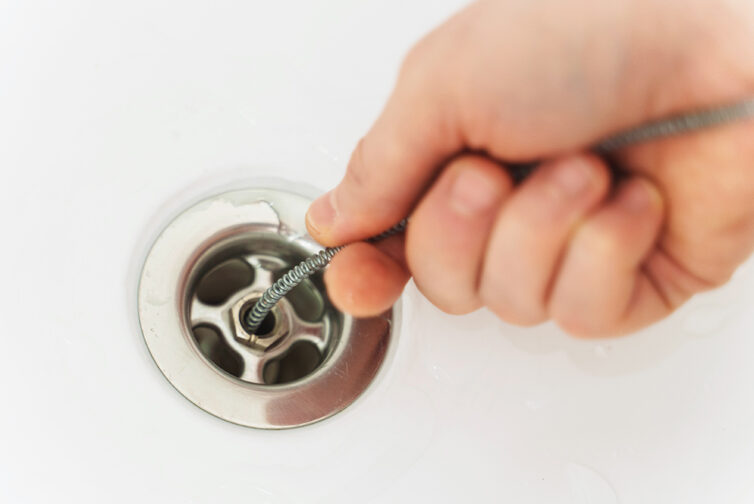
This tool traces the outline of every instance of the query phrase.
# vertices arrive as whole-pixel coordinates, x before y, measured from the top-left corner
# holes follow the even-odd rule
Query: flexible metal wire
[[[275,304],[291,290],[305,279],[327,266],[334,255],[341,250],[343,246],[329,247],[309,257],[290,270],[265,291],[262,296],[248,313],[245,321],[248,330],[254,333]],[[408,220],[404,219],[390,229],[366,240],[370,242],[376,242],[404,231]]]
[[[595,146],[594,151],[599,154],[607,154],[630,145],[707,128],[749,118],[754,116],[754,98],[740,102],[719,107],[705,109],[675,116],[660,120],[647,123],[604,139]]]
[[[707,128],[754,117],[754,98],[748,100],[720,107],[710,108],[670,117],[662,120],[651,122],[606,138],[597,144],[592,150],[598,154],[609,154],[625,147],[639,143]],[[245,321],[248,330],[254,334],[274,305],[292,289],[308,277],[326,267],[334,255],[345,246],[327,248],[309,257],[293,268],[266,290],[261,298],[248,313]],[[409,220],[405,219],[386,231],[368,239],[367,242],[377,242],[404,231]],[[535,165],[525,167],[527,174]]]

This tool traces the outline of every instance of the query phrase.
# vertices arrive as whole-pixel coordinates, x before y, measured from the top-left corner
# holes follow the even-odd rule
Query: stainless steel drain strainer
[[[326,418],[351,404],[369,385],[383,361],[392,337],[397,306],[380,316],[366,319],[356,319],[335,309],[328,300],[320,272],[312,276],[288,294],[273,310],[254,335],[244,326],[247,312],[269,286],[291,267],[322,248],[307,235],[303,216],[311,200],[298,194],[275,189],[249,189],[220,194],[196,204],[175,218],[155,241],[145,261],[140,280],[138,306],[141,327],[150,352],[163,374],[185,397],[204,410],[226,420],[251,427],[284,428],[300,426]]]

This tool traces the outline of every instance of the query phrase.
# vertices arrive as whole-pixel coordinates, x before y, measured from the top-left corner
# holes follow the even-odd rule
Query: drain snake
[[[748,100],[719,107],[700,110],[644,124],[609,137],[595,145],[592,151],[601,155],[609,154],[628,146],[652,140],[707,128],[749,118],[754,117],[754,98]],[[291,269],[266,290],[260,299],[248,313],[245,322],[248,330],[254,333],[275,304],[296,286],[310,276],[326,267],[332,259],[345,245],[327,248],[309,257]],[[369,242],[376,242],[404,231],[407,225],[408,219],[403,219],[393,227],[367,240]],[[523,167],[517,179],[523,178],[535,165]]]

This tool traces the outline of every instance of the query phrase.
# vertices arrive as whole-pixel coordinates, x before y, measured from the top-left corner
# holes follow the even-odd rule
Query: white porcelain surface
[[[461,5],[456,1],[341,0],[320,2],[38,1],[0,2],[0,202],[2,285],[0,290],[2,411],[0,418],[0,502],[224,502],[228,503],[487,502],[588,504],[754,502],[754,262],[744,267],[727,287],[697,298],[664,323],[630,338],[604,341],[574,341],[550,326],[526,330],[506,325],[485,312],[457,318],[439,313],[410,286],[404,298],[402,332],[386,367],[366,395],[341,414],[314,426],[286,432],[256,431],[225,423],[194,407],[169,385],[151,360],[136,324],[135,294],[140,262],[159,228],[180,209],[215,190],[237,187],[261,177],[280,177],[326,189],[338,180],[353,145],[377,114],[392,85],[402,55],[414,40]]]

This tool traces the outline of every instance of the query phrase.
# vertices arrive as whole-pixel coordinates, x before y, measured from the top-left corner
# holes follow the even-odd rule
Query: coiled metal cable
[[[627,146],[659,138],[678,135],[684,133],[754,117],[754,99],[749,99],[744,101],[719,107],[705,109],[675,116],[661,120],[647,123],[607,138],[598,143],[593,150],[599,154],[607,154]]]
[[[253,333],[258,329],[264,319],[275,304],[291,290],[305,279],[327,266],[334,255],[345,246],[337,246],[327,248],[309,257],[290,270],[265,291],[263,295],[248,313],[245,320],[246,328]],[[383,232],[368,239],[367,242],[376,242],[404,231],[407,224],[407,219],[403,219],[398,224]]]
[[[595,146],[592,151],[598,154],[608,154],[630,145],[679,134],[754,117],[754,98],[744,101],[720,107],[706,109],[651,122],[606,138]],[[261,298],[248,313],[245,321],[247,328],[251,333],[255,332],[274,305],[292,289],[308,277],[327,266],[334,255],[345,246],[329,247],[306,259],[289,271],[266,290]],[[368,239],[367,242],[376,242],[401,232],[405,230],[408,220],[404,218],[401,222],[386,231]],[[521,166],[522,171],[515,179],[524,178],[536,165]]]

